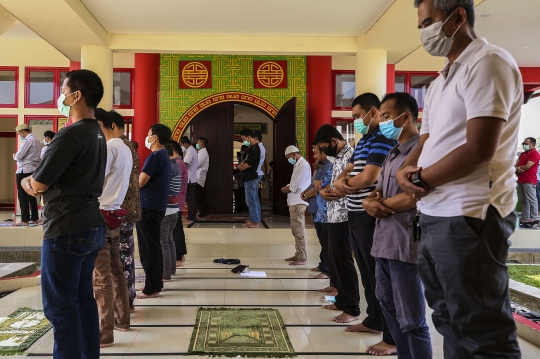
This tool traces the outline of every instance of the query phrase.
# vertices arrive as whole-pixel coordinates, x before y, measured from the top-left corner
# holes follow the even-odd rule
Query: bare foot
[[[286,259],[285,260],[285,261],[289,261],[291,262],[298,261],[298,258],[294,256]]]
[[[141,292],[141,293],[136,296],[136,299],[146,299],[155,298],[160,296],[160,293],[158,292],[147,295]]]
[[[374,355],[380,356],[385,355],[396,354],[397,350],[396,346],[388,344],[382,341],[380,342],[367,348],[367,353]]]
[[[335,304],[326,304],[328,305],[323,305],[322,307],[323,309],[332,310],[338,310],[340,309],[336,307]]]
[[[363,324],[358,324],[356,325],[350,326],[345,329],[346,332],[365,332],[379,334],[383,332],[379,331],[367,327]]]
[[[319,279],[329,279],[329,278],[326,274],[322,273],[320,273],[314,278]]]
[[[347,323],[359,320],[360,316],[352,316],[346,313],[342,313],[334,318],[333,319],[334,322],[339,323]]]
[[[180,268],[183,264],[183,261],[178,261],[177,259],[176,264],[176,268]]]
[[[311,268],[311,271],[318,272],[320,272],[320,269],[317,267],[313,267],[315,268]]]
[[[317,292],[325,293],[329,293],[337,290],[335,289],[337,288],[330,286],[327,287],[322,289],[317,290],[319,291]]]
[[[293,266],[302,265],[306,265],[307,263],[307,261],[297,260],[298,261],[291,262],[288,264]]]

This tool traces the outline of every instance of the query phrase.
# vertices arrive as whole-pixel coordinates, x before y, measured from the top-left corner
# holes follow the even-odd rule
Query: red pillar
[[[387,64],[387,78],[386,83],[387,81],[386,88],[386,93],[394,93],[395,91],[395,64]]]
[[[72,71],[81,69],[81,62],[71,61],[70,62],[70,66],[69,70]]]
[[[317,131],[323,124],[331,124],[332,110],[332,60],[331,56],[307,56],[306,68],[307,86],[307,128],[308,132],[307,145],[307,155],[309,162],[314,162],[311,149],[311,145],[315,137]]]
[[[151,153],[145,146],[145,141],[150,127],[159,122],[159,108],[158,104],[159,84],[160,54],[148,54],[136,53],[135,58],[134,85],[134,108],[133,131],[133,140],[137,142],[139,146],[138,152],[142,161]]]

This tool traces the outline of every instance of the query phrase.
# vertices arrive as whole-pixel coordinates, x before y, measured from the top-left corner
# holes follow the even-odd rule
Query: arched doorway
[[[287,145],[296,144],[296,98],[291,99],[285,103],[279,111],[265,100],[248,94],[230,93],[235,96],[227,96],[223,94],[214,95],[195,104],[178,122],[173,132],[173,138],[179,140],[185,130],[189,129],[189,136],[192,141],[196,141],[200,137],[206,137],[208,141],[208,151],[210,159],[210,165],[206,181],[205,189],[208,208],[208,213],[217,214],[228,214],[233,212],[233,169],[234,111],[234,105],[239,104],[251,107],[265,114],[271,120],[274,135],[273,142],[274,173],[273,180],[273,213],[279,215],[288,215],[288,209],[286,195],[279,190],[290,181],[293,168],[285,161],[284,152]]]

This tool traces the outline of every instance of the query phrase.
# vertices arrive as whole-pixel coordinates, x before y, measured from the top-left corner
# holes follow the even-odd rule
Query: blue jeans
[[[245,181],[244,184],[246,203],[249,209],[250,217],[250,221],[253,223],[259,223],[261,220],[261,207],[260,202],[258,196],[258,186],[263,176],[259,176],[258,178],[250,181]]]
[[[537,198],[538,208],[540,208],[540,181],[538,181],[536,188],[536,194]],[[539,210],[540,212],[540,209]]]
[[[104,245],[107,225],[103,224],[98,227],[74,234],[43,240],[41,263],[42,268],[41,279],[43,306],[45,315],[53,326],[54,334],[54,359],[98,359],[100,351],[100,333],[98,313],[93,291],[92,278],[96,257]]]
[[[426,322],[425,302],[423,285],[420,278],[417,265],[396,260],[376,258],[376,296],[380,302],[383,313],[397,348],[399,359],[432,359],[432,349],[429,328]]]

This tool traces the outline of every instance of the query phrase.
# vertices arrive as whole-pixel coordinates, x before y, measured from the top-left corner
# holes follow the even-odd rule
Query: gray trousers
[[[162,279],[169,280],[171,279],[171,275],[176,274],[176,249],[174,241],[173,232],[179,217],[179,212],[169,215],[165,216],[161,223],[160,232],[160,241],[163,257],[163,274]]]
[[[522,358],[518,344],[515,324],[510,307],[508,285],[509,279],[507,263],[509,243],[508,239],[515,229],[516,219],[515,212],[502,219],[494,207],[490,206],[485,220],[469,217],[436,217],[422,214],[420,219],[421,231],[418,260],[418,270],[425,288],[425,295],[429,306],[433,309],[432,320],[437,330],[444,338],[444,359]]]
[[[517,191],[518,197],[522,206],[522,214],[521,219],[527,221],[538,220],[538,203],[536,191],[536,185],[529,183],[518,183]]]

